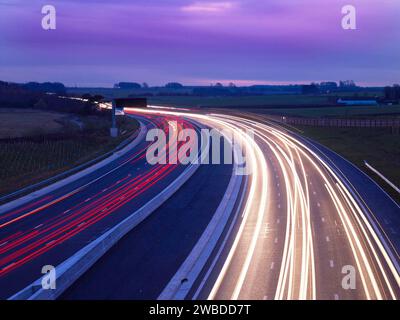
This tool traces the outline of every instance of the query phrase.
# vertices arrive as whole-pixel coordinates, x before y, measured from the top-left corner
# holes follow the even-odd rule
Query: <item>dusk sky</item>
[[[226,0],[222,1],[182,0],[18,0],[0,0],[0,80],[17,82],[36,81],[60,81],[70,86],[110,86],[119,81],[147,82],[151,85],[161,85],[171,81],[178,81],[187,84],[209,84],[219,81],[225,83],[234,82],[240,85],[254,84],[301,83],[320,81],[352,79],[362,85],[380,85],[400,83],[400,0]],[[46,31],[41,28],[42,5],[53,4],[57,10],[57,30]],[[343,30],[341,26],[341,8],[349,3],[357,8],[357,30]]]

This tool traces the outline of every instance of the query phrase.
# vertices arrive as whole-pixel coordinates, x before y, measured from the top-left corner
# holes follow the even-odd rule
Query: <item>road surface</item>
[[[149,142],[142,141],[137,147],[104,167],[71,183],[21,206],[8,211],[0,210],[0,297],[6,299],[42,276],[42,267],[46,265],[57,266],[80,249],[101,235],[141,207],[158,194],[185,170],[186,165],[149,165],[146,159],[146,152]],[[192,128],[199,130],[190,122],[172,117],[152,117],[147,119],[142,117],[148,129],[159,128],[168,133],[170,121],[177,121],[177,126],[172,134],[176,135],[181,128]],[[162,150],[168,154],[170,150]]]
[[[384,215],[383,211],[375,215],[346,178],[342,176],[340,169],[328,163],[314,145],[266,120],[260,121],[256,117],[245,114],[238,116],[220,113],[198,114],[175,111],[158,111],[164,114],[174,114],[193,118],[211,127],[241,132],[243,148],[248,152],[248,163],[252,169],[251,179],[243,207],[232,231],[222,240],[223,250],[211,256],[214,260],[211,269],[203,273],[207,280],[205,285],[192,292],[191,298],[226,299],[398,299],[400,288],[398,249],[382,227],[376,217]],[[385,210],[388,216],[399,213],[398,206],[392,203],[392,210]],[[378,188],[374,195],[379,198],[387,196]],[[250,138],[246,131],[252,131],[255,139]]]
[[[247,113],[215,112],[149,108],[124,110],[146,118],[150,126],[166,129],[168,121],[176,120],[181,128],[197,128],[195,123],[233,133],[246,154],[246,165],[250,170],[241,205],[233,214],[220,237],[217,245],[211,252],[187,298],[192,299],[282,299],[396,299],[400,298],[399,254],[400,208],[381,189],[349,163],[330,151],[262,117]],[[39,276],[41,267],[47,264],[56,265],[104,232],[145,203],[173,181],[185,168],[181,165],[147,165],[144,155],[147,146],[144,142],[139,148],[102,171],[15,210],[0,214],[0,296],[7,297]],[[133,230],[102,258],[63,295],[63,299],[155,299],[184,262],[212,217],[227,185],[230,167],[202,165],[197,173],[170,199],[149,218]],[[214,198],[207,204],[208,194]]]

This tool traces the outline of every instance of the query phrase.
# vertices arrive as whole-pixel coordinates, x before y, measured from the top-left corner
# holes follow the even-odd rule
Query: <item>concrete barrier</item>
[[[167,285],[157,300],[184,300],[187,296],[204,268],[219,240],[238,201],[241,187],[243,180],[248,178],[247,176],[237,175],[235,173],[238,168],[237,162],[235,163],[229,184],[222,200],[208,226],[191,252],[174,276]],[[236,155],[239,151],[236,147],[235,151]]]

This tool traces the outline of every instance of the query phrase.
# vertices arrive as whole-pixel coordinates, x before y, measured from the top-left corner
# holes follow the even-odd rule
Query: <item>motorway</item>
[[[251,173],[243,190],[244,200],[230,219],[190,293],[187,299],[249,299],[270,300],[325,299],[330,300],[353,299],[400,299],[399,253],[400,208],[380,189],[349,164],[332,153],[261,116],[240,112],[214,112],[150,108],[125,110],[146,122],[148,127],[157,127],[167,131],[169,121],[177,121],[179,128],[194,128],[199,132],[198,124],[232,132],[237,137],[246,157]],[[103,169],[51,194],[8,212],[0,212],[0,297],[6,298],[39,277],[41,266],[46,264],[57,265],[151,199],[180,175],[186,167],[182,165],[148,165],[144,156],[148,143],[142,142],[138,147]],[[201,165],[197,173],[172,197],[149,218],[127,235],[66,292],[62,299],[155,299],[180,267],[206,227],[221,200],[232,170],[230,166]],[[346,289],[347,273],[354,271],[355,288]],[[206,205],[212,194],[212,200]]]
[[[236,234],[232,238],[231,244],[208,298],[213,299],[385,299],[397,299],[399,294],[399,274],[384,247],[351,193],[338,177],[312,149],[277,126],[261,123],[257,120],[224,115],[215,117],[220,121],[235,128],[254,130],[257,143],[253,151],[255,156],[252,186],[255,190],[246,203]],[[356,290],[344,290],[342,268],[348,266],[354,267],[356,278]]]
[[[6,205],[0,207],[0,297],[4,299],[9,297],[42,276],[41,271],[43,266],[48,265],[57,266],[80,249],[101,235],[141,207],[156,196],[183,172],[187,166],[178,164],[148,165],[146,158],[146,151],[150,143],[142,140],[135,148],[103,167],[66,185],[40,197],[32,197],[32,200],[8,210]],[[176,136],[179,130],[186,128],[193,128],[197,130],[192,123],[173,117],[139,117],[148,129],[159,128],[169,134],[169,130],[173,130],[172,137]],[[176,121],[177,128],[169,126],[170,121]],[[168,155],[170,150],[161,150]]]
[[[332,168],[316,151],[314,146],[272,123],[247,114],[233,115],[218,113],[205,115],[175,111],[157,111],[162,114],[173,114],[195,119],[211,127],[230,130],[242,137],[241,142],[248,155],[247,159],[252,172],[245,200],[239,218],[232,222],[235,226],[222,242],[223,250],[209,258],[214,260],[205,276],[202,286],[190,298],[225,299],[325,299],[398,299],[400,291],[399,262],[398,250],[384,231],[369,208],[369,213],[362,205],[362,199],[340,175],[337,168]],[[346,288],[346,283],[352,285],[345,276],[350,272],[354,273],[355,287]],[[400,212],[393,202],[394,214]],[[254,140],[245,131],[253,131]],[[384,197],[378,193],[376,197]]]

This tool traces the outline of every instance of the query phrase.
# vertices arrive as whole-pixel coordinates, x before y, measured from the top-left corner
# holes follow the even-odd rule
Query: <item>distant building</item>
[[[376,99],[368,98],[340,98],[337,100],[337,104],[347,106],[377,106],[378,104],[377,100]]]

